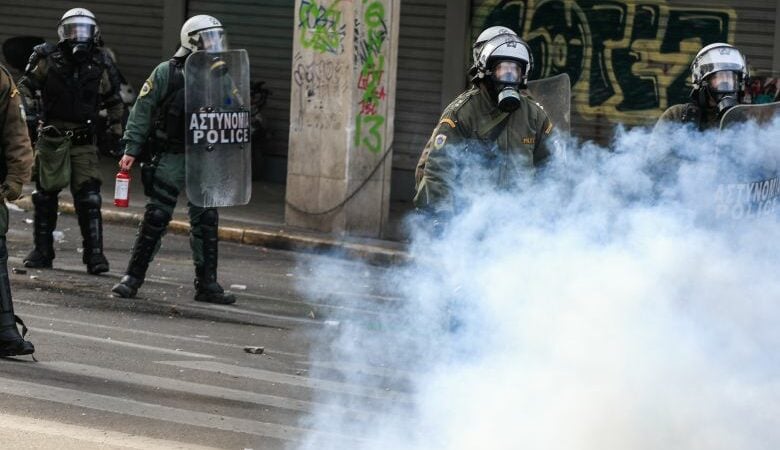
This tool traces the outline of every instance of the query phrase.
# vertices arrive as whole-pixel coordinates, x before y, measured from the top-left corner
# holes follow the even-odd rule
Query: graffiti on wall
[[[363,18],[355,20],[355,66],[359,74],[357,84],[357,88],[361,95],[355,129],[355,145],[379,154],[383,148],[383,127],[385,123],[385,117],[382,113],[385,100],[387,95],[383,81],[385,70],[385,56],[382,51],[388,36],[388,30],[385,18],[385,6],[380,0],[363,0]]]
[[[627,123],[644,123],[657,117],[669,106],[687,101],[690,92],[689,65],[696,52],[705,45],[715,42],[733,42],[736,14],[733,9],[713,8],[697,8],[670,6],[665,0],[622,1],[589,0],[488,0],[474,15],[473,29],[475,34],[492,25],[502,25],[513,29],[530,44],[534,58],[533,79],[568,73],[572,82],[573,108],[585,118],[605,117]]]
[[[290,125],[297,130],[305,127],[312,128],[337,130],[343,128],[344,124],[340,112],[326,112],[333,108],[326,108],[326,102],[330,99],[337,98],[349,89],[349,65],[336,59],[317,59],[313,61],[305,61],[301,53],[297,52],[293,58],[293,82],[297,87],[296,91],[299,104],[299,118]]]
[[[324,1],[319,3],[315,0],[303,0],[300,5],[298,28],[300,32],[301,44],[303,48],[311,49],[320,53],[342,54],[344,50],[343,42],[346,35],[346,27],[342,20],[342,13],[339,8],[340,0],[335,0],[328,6]]]

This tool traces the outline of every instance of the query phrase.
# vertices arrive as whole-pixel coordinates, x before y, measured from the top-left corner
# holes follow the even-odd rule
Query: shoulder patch
[[[153,84],[151,78],[145,81],[139,93],[139,97],[143,97],[150,93],[153,88]]]
[[[548,122],[548,125],[544,132],[545,134],[549,134],[553,128],[553,126],[552,122]]]
[[[434,141],[434,148],[436,149],[440,149],[444,146],[445,142],[446,144],[447,136],[443,134],[439,134],[435,136]]]
[[[440,120],[440,124],[446,124],[452,128],[456,128],[456,122],[451,119],[447,118]]]

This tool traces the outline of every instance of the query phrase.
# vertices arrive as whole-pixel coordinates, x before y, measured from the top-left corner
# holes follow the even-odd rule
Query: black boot
[[[58,191],[52,192],[46,192],[40,189],[37,189],[32,195],[32,199],[34,207],[34,247],[24,260],[25,267],[32,268],[51,268],[55,254],[53,246],[53,232],[56,226],[57,219],[58,199]]]
[[[117,296],[125,298],[134,297],[143,283],[148,266],[151,261],[169,222],[171,218],[167,212],[154,207],[149,207],[146,211],[138,232],[131,257],[125,274],[117,285],[113,285],[112,292]]]
[[[87,265],[87,272],[97,275],[108,271],[108,261],[103,253],[103,217],[100,213],[101,200],[100,195],[100,182],[90,180],[77,192],[74,201],[76,208],[76,215],[79,220],[79,228],[81,229],[82,245],[84,252],[81,256],[81,261]]]
[[[101,206],[102,201],[99,190],[100,184],[92,180],[85,183],[81,189],[77,192],[74,199],[75,207],[83,240],[83,250],[82,261],[87,267],[87,272],[91,274],[100,274],[109,271],[109,264],[103,253],[103,240]]]
[[[196,266],[196,278],[194,281],[196,291],[195,298],[196,301],[206,302],[220,304],[233,304],[236,300],[234,295],[225,293],[222,287],[218,284],[217,279],[218,245],[218,213],[216,209],[211,208],[204,211],[200,218],[200,233],[202,241],[203,262],[202,266]]]
[[[8,257],[5,237],[0,237],[0,357],[27,355],[34,353],[35,350],[33,344],[23,338],[27,330],[23,323],[14,314],[13,306],[7,267],[7,259]],[[21,336],[17,328],[17,322],[22,325],[23,331]]]

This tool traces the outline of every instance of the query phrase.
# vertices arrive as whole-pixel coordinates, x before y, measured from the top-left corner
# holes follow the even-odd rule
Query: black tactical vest
[[[93,52],[92,57],[83,63],[78,64],[65,56],[63,52],[58,49],[46,56],[48,64],[48,70],[41,92],[46,120],[60,120],[70,122],[86,123],[88,121],[95,122],[100,108],[100,96],[99,91],[101,78],[105,67],[98,58],[99,53]]]
[[[174,58],[169,61],[169,69],[168,84],[166,89],[166,93],[160,105],[160,114],[157,123],[157,128],[165,134],[169,143],[180,144],[184,145],[185,135],[185,88],[183,68],[184,64],[184,60],[179,58]]]

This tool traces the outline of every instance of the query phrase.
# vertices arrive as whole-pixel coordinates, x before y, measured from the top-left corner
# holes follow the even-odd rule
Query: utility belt
[[[96,137],[91,127],[84,127],[68,129],[53,127],[55,126],[46,126],[41,129],[41,135],[51,138],[55,138],[66,137],[70,138],[71,145],[94,145],[96,142]]]

